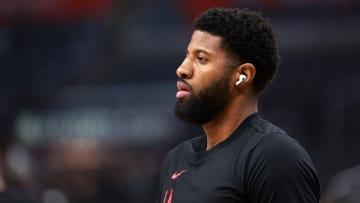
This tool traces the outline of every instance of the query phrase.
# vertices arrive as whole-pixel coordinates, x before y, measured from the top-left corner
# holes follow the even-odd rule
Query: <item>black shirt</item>
[[[256,113],[247,118],[231,136],[206,152],[206,136],[197,137],[180,144],[169,152],[165,159],[160,177],[160,194],[158,202],[165,203],[286,203],[318,203],[320,198],[320,188],[316,170],[310,158],[304,149],[293,139],[278,127],[263,119]]]

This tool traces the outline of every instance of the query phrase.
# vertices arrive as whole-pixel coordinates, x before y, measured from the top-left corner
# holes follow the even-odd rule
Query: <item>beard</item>
[[[197,125],[202,125],[212,120],[224,110],[229,101],[228,83],[230,78],[230,74],[226,74],[226,76],[213,83],[207,87],[200,91],[198,95],[196,95],[191,91],[188,98],[178,99],[175,106],[175,113],[178,118],[183,121],[189,123]]]

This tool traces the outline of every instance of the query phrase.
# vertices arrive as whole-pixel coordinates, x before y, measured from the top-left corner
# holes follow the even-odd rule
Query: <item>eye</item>
[[[198,56],[197,59],[201,64],[203,64],[207,62],[209,60],[207,58],[200,56]]]

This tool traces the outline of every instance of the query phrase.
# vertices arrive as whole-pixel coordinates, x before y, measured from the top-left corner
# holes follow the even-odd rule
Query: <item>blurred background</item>
[[[0,169],[1,173],[0,190],[13,192],[35,202],[48,203],[110,203],[114,202],[133,203],[151,202],[155,199],[159,172],[162,160],[168,150],[181,141],[202,133],[201,129],[178,121],[173,114],[177,78],[174,72],[182,60],[192,32],[192,20],[202,11],[213,6],[248,8],[259,11],[270,18],[276,33],[281,55],[281,65],[278,77],[261,98],[260,111],[264,117],[285,129],[307,149],[319,172],[324,197],[331,197],[329,184],[338,173],[346,169],[360,164],[360,85],[360,2],[353,0],[172,0],[0,0]],[[359,173],[353,177],[360,177]]]

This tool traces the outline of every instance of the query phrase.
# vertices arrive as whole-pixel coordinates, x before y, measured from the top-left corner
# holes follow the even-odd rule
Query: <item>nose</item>
[[[184,79],[188,79],[192,77],[192,70],[191,65],[187,59],[188,58],[185,58],[181,65],[177,68],[176,73],[179,78]]]

